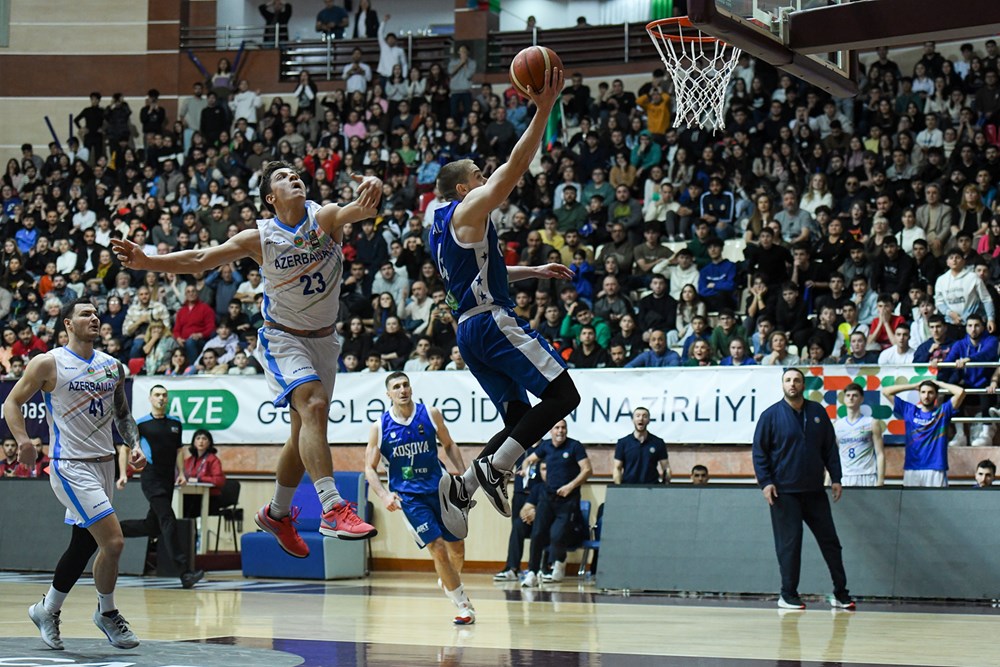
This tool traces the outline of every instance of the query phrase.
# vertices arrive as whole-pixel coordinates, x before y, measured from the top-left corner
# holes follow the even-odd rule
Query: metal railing
[[[951,419],[952,422],[959,423],[972,423],[995,424],[1000,423],[1000,417],[984,416],[969,416],[965,417],[957,416]],[[1000,360],[988,362],[968,362],[960,366],[963,368],[995,368],[1000,366]],[[990,395],[986,388],[964,388],[966,395]],[[960,368],[958,364],[954,362],[942,362],[928,367],[934,367],[940,369],[955,369]],[[996,395],[1000,398],[1000,392]]]
[[[361,49],[362,61],[371,65],[379,61],[379,47],[376,39],[332,40],[301,41],[282,45],[279,76],[282,81],[296,79],[302,71],[308,71],[314,78],[339,79],[343,69],[351,60],[353,49]],[[412,34],[400,34],[399,39],[407,54],[409,67],[418,66],[425,74],[433,63],[444,64],[450,56],[453,38],[449,36],[420,36]]]
[[[534,45],[543,44],[557,52],[567,70],[577,67],[595,66],[659,60],[659,56],[645,29],[645,23],[626,23],[600,26],[576,27],[563,29],[504,32],[491,33],[488,40],[486,71],[491,72],[506,71],[512,59],[521,49]]]
[[[279,48],[279,40],[275,30],[261,25],[253,26],[223,26],[204,26],[192,27],[182,26],[180,34],[180,45],[181,49],[202,50],[237,50],[242,44],[247,48]]]
[[[579,28],[502,32],[491,33],[487,41],[485,71],[489,73],[506,72],[513,57],[523,48],[541,43],[556,50],[567,69],[658,60],[658,54],[647,36],[643,22]],[[281,79],[290,79],[304,70],[317,77],[334,78],[348,61],[353,48],[362,49],[364,62],[377,62],[379,53],[377,39],[350,40],[336,39],[281,40],[272,27],[256,26],[181,27],[181,48],[195,50],[236,50],[242,45],[250,49],[281,49]],[[448,35],[435,35],[422,32],[397,33],[398,38],[405,43],[409,63],[417,65],[425,72],[433,62],[444,63],[450,55],[453,37]]]

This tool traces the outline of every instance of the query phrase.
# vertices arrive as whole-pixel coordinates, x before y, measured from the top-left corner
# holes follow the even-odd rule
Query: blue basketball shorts
[[[437,492],[420,494],[397,492],[401,502],[402,510],[407,528],[421,549],[440,537],[449,542],[462,541],[447,530],[441,517],[440,502]]]
[[[527,392],[539,397],[545,390],[566,368],[566,364],[555,349],[523,320],[519,319],[510,309],[496,307],[485,312],[474,315],[458,324],[457,343],[465,363],[487,393],[501,415],[505,414],[505,404],[515,400],[528,403]]]

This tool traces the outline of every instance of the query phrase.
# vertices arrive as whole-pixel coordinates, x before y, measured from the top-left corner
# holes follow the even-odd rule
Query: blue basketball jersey
[[[380,451],[388,469],[389,487],[392,491],[413,494],[436,493],[442,473],[442,466],[438,458],[436,431],[425,404],[417,403],[413,414],[409,420],[402,421],[392,415],[391,409],[384,412],[380,421]]]
[[[445,283],[447,292],[446,301],[457,318],[469,312],[483,312],[494,306],[509,308],[515,307],[509,291],[507,270],[496,230],[492,223],[487,220],[485,237],[478,243],[466,244],[458,241],[451,226],[451,220],[460,201],[453,201],[446,206],[436,210],[429,236],[430,253]]]

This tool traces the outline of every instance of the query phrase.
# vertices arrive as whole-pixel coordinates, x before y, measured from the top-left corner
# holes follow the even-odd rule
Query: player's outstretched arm
[[[125,267],[132,269],[183,274],[212,270],[222,265],[249,257],[262,264],[262,256],[259,231],[255,228],[240,232],[220,245],[205,249],[177,251],[163,255],[147,256],[139,246],[126,239],[112,239],[112,250]]]
[[[370,429],[369,437],[365,457],[365,476],[371,489],[372,489],[388,511],[392,512],[401,508],[398,496],[383,486],[378,472],[378,467],[382,458],[379,446],[379,429],[377,424],[373,424]]]
[[[56,373],[55,361],[51,354],[46,353],[36,357],[29,362],[24,373],[11,390],[3,406],[4,417],[10,432],[18,445],[18,462],[29,467],[35,464],[36,450],[28,435],[21,407],[28,402],[34,394],[43,389],[51,391],[53,387]]]
[[[321,228],[331,235],[346,224],[358,222],[362,220],[375,217],[378,213],[378,208],[382,195],[383,182],[375,176],[363,177],[356,174],[351,177],[359,183],[354,201],[344,206],[333,203],[325,205],[317,212],[316,219]]]
[[[434,424],[438,439],[442,446],[446,455],[454,467],[454,472],[461,475],[465,470],[465,466],[461,451],[451,436],[443,417],[438,409],[431,407],[428,411]]]
[[[574,275],[569,268],[559,263],[551,263],[538,266],[507,266],[508,282],[510,283],[533,278],[550,278],[568,280],[572,280]]]
[[[456,213],[455,224],[480,225],[484,217],[510,195],[520,178],[528,169],[541,140],[548,121],[549,114],[564,88],[564,72],[556,68],[551,68],[547,71],[545,84],[539,92],[529,88],[529,96],[538,108],[527,129],[515,145],[508,160],[494,172],[484,186],[472,190],[463,200]]]

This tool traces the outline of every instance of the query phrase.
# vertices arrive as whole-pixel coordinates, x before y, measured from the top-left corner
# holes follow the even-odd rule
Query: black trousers
[[[505,570],[519,571],[524,549],[524,541],[531,536],[532,526],[523,522],[520,518],[520,512],[527,500],[528,494],[521,492],[513,493],[512,505],[511,528],[508,544],[508,550],[506,559]]]
[[[770,510],[775,546],[782,580],[781,591],[782,596],[797,596],[800,576],[803,529],[803,524],[808,525],[816,540],[829,569],[833,583],[834,595],[847,595],[848,591],[840,544],[836,531],[828,498],[825,491],[793,493],[780,492]]]
[[[574,515],[579,509],[580,497],[576,494],[565,499],[553,493],[543,492],[541,500],[536,510],[536,516],[532,527],[529,563],[529,570],[535,572],[541,569],[543,553],[547,547],[549,551],[550,562],[562,562],[566,560],[567,552],[565,537],[571,528]]]
[[[164,541],[168,554],[181,572],[187,572],[191,570],[187,555],[181,547],[179,538],[177,521],[171,505],[171,497],[164,495],[157,495],[148,498],[150,508],[144,520],[128,520],[120,522],[124,537],[158,537]]]

